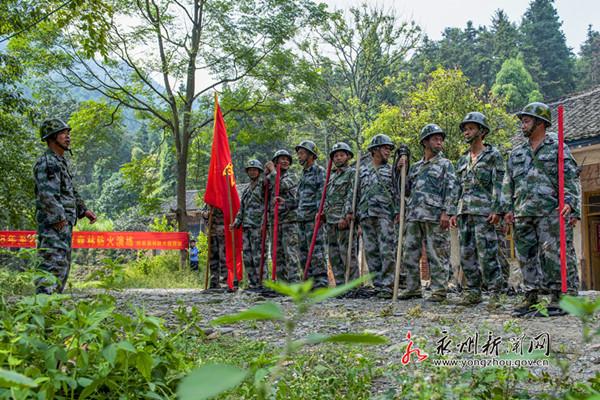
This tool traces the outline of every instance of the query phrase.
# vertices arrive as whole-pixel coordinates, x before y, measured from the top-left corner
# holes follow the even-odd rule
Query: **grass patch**
[[[383,375],[382,371],[376,367],[374,361],[364,347],[326,344],[307,348],[287,363],[285,372],[279,381],[276,394],[277,399],[303,400],[308,399],[370,399],[373,381]],[[265,342],[231,337],[222,337],[217,340],[204,342],[197,348],[200,363],[225,363],[249,369],[252,377],[257,370],[271,366],[276,358],[276,350]],[[229,400],[238,399],[256,399],[255,389],[252,383],[252,378],[250,378],[239,387],[216,398]]]
[[[179,252],[165,252],[155,256],[145,256],[131,262],[123,263],[118,259],[114,261],[108,259],[104,260],[104,265],[98,266],[74,266],[70,281],[75,288],[92,288],[105,287],[113,289],[138,288],[202,288],[203,277],[198,271],[193,272],[187,267],[181,268],[179,262]]]

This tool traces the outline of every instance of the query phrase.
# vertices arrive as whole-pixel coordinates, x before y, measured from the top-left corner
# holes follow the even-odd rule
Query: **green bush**
[[[200,274],[197,272],[193,272],[187,267],[181,269],[179,262],[179,252],[170,251],[154,256],[146,256],[125,265],[124,278],[120,288],[128,288],[132,287],[141,288],[199,288],[201,284]]]
[[[137,308],[126,314],[117,312],[114,298],[105,294],[91,299],[78,299],[65,295],[39,295],[23,298],[15,303],[0,302],[0,399],[19,399],[40,398],[51,399],[80,398],[104,399],[131,398],[173,398],[179,379],[193,366],[193,361],[188,357],[189,335],[201,336],[196,326],[199,318],[197,313],[188,313],[181,309],[175,313],[179,321],[178,333],[174,334],[165,328],[162,320],[147,315]]]

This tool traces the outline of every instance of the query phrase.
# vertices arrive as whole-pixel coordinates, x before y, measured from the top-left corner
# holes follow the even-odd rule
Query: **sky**
[[[475,26],[490,25],[492,17],[496,9],[503,9],[512,21],[520,23],[522,16],[528,7],[530,0],[461,0],[378,0],[374,2],[368,0],[368,4],[373,4],[393,9],[403,19],[412,19],[420,26],[430,39],[439,40],[444,27],[465,27],[468,20],[472,20]],[[585,41],[588,25],[593,25],[593,30],[600,30],[600,0],[555,0],[554,4],[558,11],[559,17],[563,23],[562,28],[567,40],[567,44],[577,55],[581,44]],[[362,4],[366,0],[321,0],[336,9],[345,9]]]

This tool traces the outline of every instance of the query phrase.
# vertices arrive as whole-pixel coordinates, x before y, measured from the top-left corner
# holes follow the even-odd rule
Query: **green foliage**
[[[324,114],[316,117],[317,139],[324,134],[327,149],[339,140],[349,140],[361,146],[364,127],[373,120],[381,103],[396,102],[395,94],[386,84],[389,78],[396,77],[404,67],[403,61],[407,54],[415,48],[421,37],[421,29],[412,21],[402,21],[393,13],[378,7],[370,7],[365,3],[359,7],[351,7],[346,14],[339,12],[334,13],[317,27],[315,34],[307,37],[301,44],[300,48],[306,56],[306,61],[316,69],[315,84],[309,88],[311,106],[320,108]]]
[[[83,51],[87,56],[91,56],[98,52],[103,55],[107,55],[108,40],[107,33],[111,24],[112,8],[107,1],[99,0],[76,0],[65,2],[57,0],[51,0],[42,2],[32,1],[19,1],[9,0],[1,2],[0,11],[0,19],[2,23],[2,34],[14,36],[13,42],[18,41],[21,46],[29,45],[31,41],[42,49],[50,47],[60,31],[69,29],[73,39],[77,40]]]
[[[600,32],[593,30],[591,24],[588,28],[586,40],[581,46],[580,51],[580,57],[576,60],[577,82],[577,90],[584,90],[600,84]]]
[[[120,171],[125,182],[124,188],[132,193],[136,193],[142,213],[147,214],[158,211],[163,200],[160,196],[158,158],[156,154],[146,154],[140,149],[133,149],[132,160],[121,167]]]
[[[11,250],[0,249],[0,296],[15,295],[29,295],[35,293],[34,281],[41,275],[37,268],[40,262],[38,255],[37,249],[32,249],[22,248],[15,251]]]
[[[598,314],[600,314],[600,297],[594,299],[569,296],[563,296],[560,301],[560,307],[571,315],[578,317],[581,321],[583,326],[583,334],[584,342],[590,342],[594,336],[600,336],[600,326],[597,326],[594,331],[593,324],[595,320],[597,323]]]
[[[514,117],[505,112],[502,102],[494,98],[485,98],[485,94],[482,90],[470,86],[467,79],[460,70],[447,70],[440,68],[430,74],[428,80],[418,84],[405,98],[398,106],[383,106],[375,121],[366,130],[367,139],[379,133],[384,133],[388,135],[397,143],[403,143],[409,145],[414,159],[419,159],[422,154],[422,149],[419,143],[419,134],[422,127],[429,123],[435,123],[441,126],[446,133],[444,152],[451,160],[455,160],[466,150],[467,145],[463,140],[459,128],[459,124],[467,113],[473,111],[479,111],[485,114],[490,122],[492,131],[486,138],[488,142],[497,145],[502,149],[509,146],[509,140],[516,126]]]
[[[538,84],[543,95],[546,100],[556,99],[575,90],[574,75],[574,62],[572,54],[566,43],[565,36],[561,29],[562,23],[554,6],[554,0],[532,0],[523,17],[520,29],[523,35],[522,53],[526,64],[533,78]]]
[[[113,174],[117,172],[122,164],[129,161],[131,144],[124,140],[121,114],[118,109],[102,101],[87,100],[78,104],[78,109],[71,114],[68,122],[72,129],[72,134],[73,163],[75,179],[80,193],[88,201],[90,209],[96,209],[96,200],[100,198],[104,190],[105,182],[110,179]]]
[[[543,100],[538,84],[534,82],[531,76],[525,67],[522,57],[507,59],[502,65],[502,67],[496,76],[496,80],[491,89],[492,94],[498,98],[503,99],[506,105],[509,110],[517,110],[531,102]]]
[[[317,346],[306,347],[287,362],[281,377],[278,382],[277,391],[272,398],[282,400],[327,399],[350,398],[358,400],[370,399],[373,386],[382,374],[380,369],[375,366],[376,362],[367,348],[356,346],[341,346],[333,344],[324,344]],[[263,341],[255,341],[237,337],[233,338],[224,336],[216,340],[206,341],[198,350],[198,358],[206,365],[227,363],[250,371],[249,376],[255,379],[247,378],[235,389],[222,394],[216,398],[230,400],[257,399],[259,384],[272,365],[276,363],[278,358],[274,348]]]
[[[151,251],[140,251],[137,259],[124,264],[119,258],[115,261],[108,259],[103,260],[103,265],[94,267],[78,286],[91,287],[100,287],[110,289],[141,288],[200,288],[202,273],[192,272],[187,268],[181,269],[179,263],[179,252],[173,251],[167,251],[157,255],[150,255]]]
[[[64,295],[39,295],[0,305],[0,323],[2,327],[0,338],[0,398],[22,399],[37,397],[49,399],[70,398],[163,398],[174,397],[176,385],[181,376],[191,365],[191,360],[187,355],[186,333],[197,333],[194,327],[200,317],[193,313],[177,312],[181,329],[174,335],[169,333],[160,319],[148,316],[138,309],[124,315],[116,310],[114,297],[103,295],[90,299],[74,299]]]
[[[0,50],[0,149],[0,168],[3,172],[2,184],[0,188],[0,229],[7,229],[32,228],[34,224],[34,181],[32,171],[32,167],[38,154],[42,148],[37,137],[36,132],[32,132],[27,117],[31,115],[32,111],[30,102],[25,99],[22,88],[18,85],[25,73],[19,59],[5,54]]]
[[[374,345],[385,344],[388,340],[381,336],[368,333],[331,335],[313,334],[297,339],[295,331],[296,327],[304,315],[308,314],[312,306],[327,299],[344,293],[356,287],[368,279],[368,275],[334,289],[322,288],[312,291],[312,280],[295,284],[287,284],[279,282],[267,282],[266,286],[278,293],[290,297],[295,306],[294,312],[288,314],[277,304],[269,302],[255,306],[245,311],[232,315],[223,316],[211,322],[216,325],[236,323],[243,321],[257,321],[266,320],[279,323],[285,331],[285,343],[280,355],[270,367],[258,369],[254,373],[254,386],[259,399],[269,398],[278,392],[281,385],[278,381],[284,373],[286,364],[298,351],[308,345],[330,342],[335,343]],[[204,398],[208,398],[226,391],[242,383],[251,371],[219,364],[207,364],[192,372],[181,384],[178,391],[182,400],[195,399],[199,393],[208,394]],[[213,367],[220,371],[222,384],[215,385],[213,372],[210,372]]]
[[[174,232],[176,231],[175,227],[172,222],[172,221],[167,220],[169,219],[164,215],[163,216],[154,218],[152,223],[149,227],[150,231],[155,232]]]
[[[192,399],[203,400],[211,398],[219,394],[235,387],[242,383],[248,374],[248,372],[240,368],[224,364],[212,364],[201,366],[192,372],[182,380],[178,390],[178,396],[182,399]],[[196,382],[209,382],[209,384],[201,386]]]

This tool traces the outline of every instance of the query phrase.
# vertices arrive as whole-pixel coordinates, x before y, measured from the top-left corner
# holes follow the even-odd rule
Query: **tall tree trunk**
[[[181,232],[187,232],[188,230],[187,212],[186,205],[186,187],[187,165],[187,151],[185,152],[177,152],[177,197],[176,195],[177,204],[176,215],[178,231]],[[187,263],[187,251],[183,250],[180,253],[180,268],[183,269]]]

